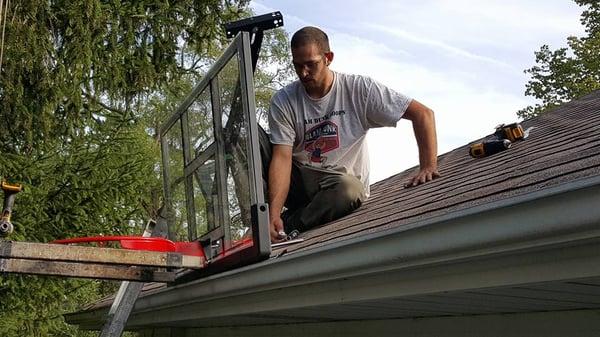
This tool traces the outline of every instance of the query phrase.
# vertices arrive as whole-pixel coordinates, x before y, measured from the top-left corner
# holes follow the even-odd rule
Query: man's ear
[[[331,52],[327,52],[324,54],[326,59],[326,65],[329,66],[333,60],[334,56],[334,53],[330,51]]]

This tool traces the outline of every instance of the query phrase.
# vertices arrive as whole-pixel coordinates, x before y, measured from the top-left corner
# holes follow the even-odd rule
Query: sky
[[[493,133],[495,125],[518,121],[517,111],[537,101],[523,94],[529,77],[523,72],[535,64],[534,52],[546,43],[552,49],[565,47],[567,36],[583,36],[584,29],[579,20],[582,9],[570,0],[377,0],[363,1],[355,0],[303,1],[283,0],[257,0],[250,3],[257,15],[278,11],[283,14],[285,31],[291,36],[298,29],[308,25],[320,27],[328,34],[334,58],[330,69],[346,73],[366,75],[401,93],[410,96],[434,110],[436,119],[439,155]],[[418,165],[418,152],[410,121],[401,120],[396,128],[383,128],[370,130],[367,137],[371,166],[371,182],[375,182]]]

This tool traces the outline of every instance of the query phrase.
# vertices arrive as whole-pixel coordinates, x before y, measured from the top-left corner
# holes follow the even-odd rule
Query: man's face
[[[328,72],[328,68],[327,66],[330,61],[333,54],[321,52],[316,44],[309,43],[296,48],[292,48],[293,66],[300,80],[307,90],[324,86]]]

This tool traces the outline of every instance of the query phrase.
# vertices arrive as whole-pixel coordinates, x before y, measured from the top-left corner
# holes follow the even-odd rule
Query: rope
[[[7,14],[10,0],[6,0],[3,12],[2,9],[2,5],[4,1],[0,0],[0,22],[2,25],[2,30],[0,42],[0,70],[2,69],[3,57],[4,44],[5,30]],[[3,16],[1,15],[4,14]]]

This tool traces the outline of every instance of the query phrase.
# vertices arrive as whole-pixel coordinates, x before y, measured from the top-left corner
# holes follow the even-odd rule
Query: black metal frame
[[[268,216],[268,208],[263,195],[262,173],[258,137],[253,79],[253,72],[258,54],[250,45],[250,33],[242,31],[234,39],[230,45],[169,119],[163,125],[160,131],[163,162],[163,176],[165,200],[168,207],[172,207],[172,188],[183,181],[185,188],[189,240],[199,240],[205,243],[207,247],[206,251],[210,260],[211,271],[226,269],[265,258],[270,255],[270,242]],[[226,142],[222,120],[223,111],[220,105],[218,75],[236,54],[238,59],[239,81],[235,91],[234,99],[241,96],[241,110],[248,125],[245,125],[249,134],[246,152],[249,176],[251,219],[253,242],[252,246],[239,249],[223,254],[212,255],[212,246],[216,243],[221,244],[223,253],[232,247],[228,228],[231,224],[227,207],[220,207],[220,212],[215,213],[215,220],[219,225],[202,237],[197,237],[192,173],[211,158],[215,158],[216,174],[215,178],[220,206],[227,205],[227,165],[225,161],[225,152]],[[206,89],[210,89],[213,120],[214,142],[198,155],[192,158],[190,149],[188,123],[188,110],[194,102]],[[184,164],[183,175],[172,183],[170,179],[169,164],[169,148],[166,134],[175,127],[181,128],[183,159]]]

